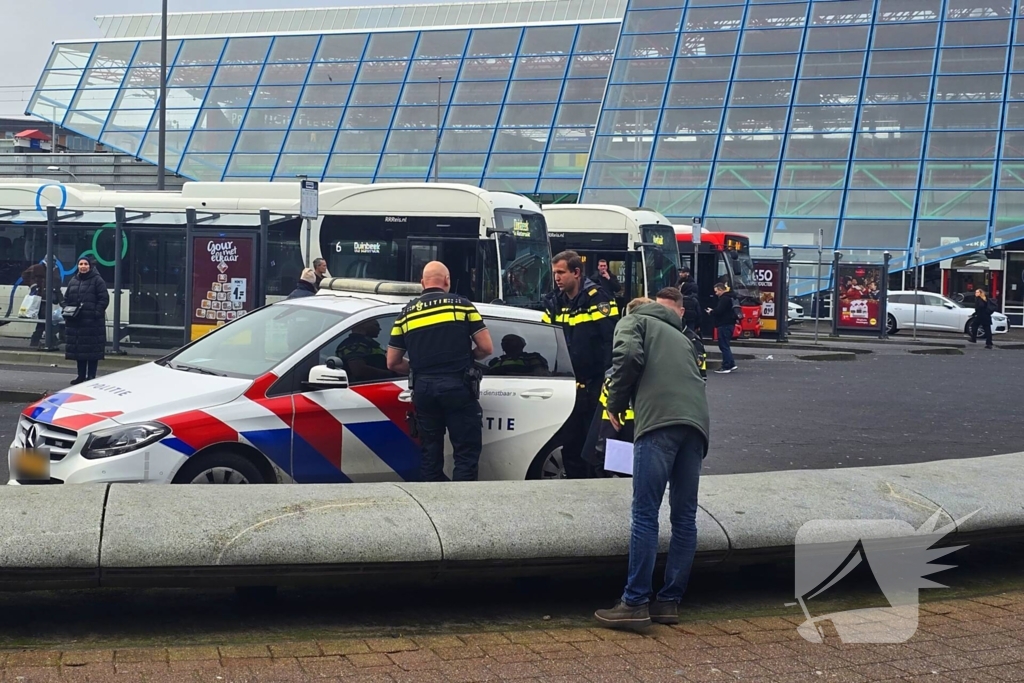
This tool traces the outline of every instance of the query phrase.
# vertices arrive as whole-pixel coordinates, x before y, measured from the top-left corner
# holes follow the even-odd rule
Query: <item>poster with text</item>
[[[249,281],[253,273],[255,242],[254,237],[194,236],[193,241],[193,261],[191,307],[191,339],[195,339],[218,327],[234,320],[253,308],[253,289]]]
[[[883,268],[877,265],[863,264],[840,264],[837,274],[837,290],[839,305],[839,313],[837,324],[838,330],[881,331],[884,322],[881,318],[881,305]]]
[[[779,316],[783,314],[779,307],[781,300],[781,263],[777,261],[754,261],[753,278],[759,289],[761,306],[760,316],[762,332],[769,331],[777,331]]]

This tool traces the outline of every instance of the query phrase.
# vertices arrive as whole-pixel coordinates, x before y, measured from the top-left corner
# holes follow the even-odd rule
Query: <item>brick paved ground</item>
[[[719,621],[690,621],[674,627],[656,626],[643,635],[585,628],[360,639],[217,646],[51,651],[0,651],[0,682],[73,681],[274,682],[330,680],[394,683],[468,683],[478,681],[530,681],[602,683],[635,682],[771,681],[781,683],[804,681],[887,681],[972,682],[1024,681],[1024,590],[996,595],[923,605],[918,632],[908,643],[897,645],[842,645],[834,635],[823,644],[811,644],[797,635],[795,618],[765,617]]]

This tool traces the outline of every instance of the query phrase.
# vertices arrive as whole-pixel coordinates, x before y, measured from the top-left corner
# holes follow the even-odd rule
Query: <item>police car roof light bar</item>
[[[320,282],[320,289],[338,292],[351,292],[367,294],[375,294],[399,296],[420,296],[423,291],[422,285],[418,283],[369,279],[336,277],[338,278],[326,278]]]

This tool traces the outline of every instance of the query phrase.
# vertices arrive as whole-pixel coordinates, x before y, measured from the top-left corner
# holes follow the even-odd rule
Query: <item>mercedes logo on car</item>
[[[43,441],[43,439],[39,431],[38,425],[33,424],[26,433],[25,440],[25,446],[29,448],[38,448]]]

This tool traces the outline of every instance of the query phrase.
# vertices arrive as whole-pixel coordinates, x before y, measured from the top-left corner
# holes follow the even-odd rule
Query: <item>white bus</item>
[[[467,185],[435,183],[396,183],[337,187],[320,193],[320,219],[314,223],[311,244],[312,256],[325,258],[330,276],[419,282],[424,263],[435,260],[445,263],[451,272],[452,290],[478,302],[502,301],[508,305],[536,307],[553,288],[546,221],[539,206],[522,195],[485,190]]]
[[[586,275],[597,281],[598,262],[604,259],[621,285],[617,298],[625,302],[639,296],[653,297],[661,288],[675,285],[678,278],[679,258],[674,229],[670,221],[660,213],[645,209],[633,209],[612,205],[544,205],[542,209],[548,223],[551,246],[554,254],[569,248],[580,254],[584,261]]]
[[[467,185],[414,183],[363,185],[324,182],[319,185],[319,218],[312,222],[310,255],[305,254],[307,234],[299,215],[299,187],[297,183],[188,182],[180,191],[111,191],[97,185],[56,183],[42,179],[0,180],[0,251],[13,250],[8,280],[45,256],[45,231],[29,228],[45,222],[45,207],[52,205],[60,209],[62,230],[58,240],[58,260],[72,262],[85,252],[97,252],[102,268],[112,264],[113,207],[122,206],[132,215],[132,229],[141,236],[149,229],[164,242],[146,252],[137,239],[125,244],[125,263],[128,270],[164,271],[168,281],[184,268],[184,252],[174,245],[185,223],[185,209],[191,207],[200,212],[203,228],[257,227],[260,209],[269,209],[278,221],[270,235],[269,300],[288,294],[304,264],[323,255],[331,276],[419,282],[423,264],[433,259],[446,263],[452,274],[453,289],[477,302],[501,301],[510,305],[536,307],[553,288],[546,225],[539,206],[525,197],[509,193],[487,191]],[[62,228],[70,225],[82,228],[79,241]],[[152,295],[158,299],[168,295],[163,290]]]

